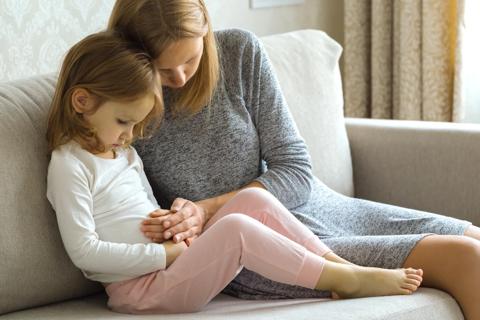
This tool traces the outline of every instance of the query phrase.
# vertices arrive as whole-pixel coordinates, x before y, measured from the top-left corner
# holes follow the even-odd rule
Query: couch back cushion
[[[52,98],[56,79],[52,74],[9,83],[0,83],[0,222],[0,314],[29,307],[86,295],[100,291],[103,287],[85,279],[79,270],[75,268],[66,254],[57,228],[56,217],[46,198],[47,146],[45,137],[48,108]]]
[[[342,84],[339,67],[339,60],[342,50],[340,46],[324,32],[316,30],[303,30],[283,34],[268,36],[261,39],[268,53],[290,109],[301,134],[305,140],[312,158],[313,172],[318,178],[331,188],[345,195],[353,196],[354,192],[352,166],[350,150],[344,121]]]
[[[0,314],[20,309],[87,295],[102,290],[101,286],[85,279],[79,270],[74,267],[65,252],[58,230],[55,215],[46,198],[47,148],[45,137],[48,110],[52,97],[56,80],[54,75],[46,75],[0,85],[0,233]],[[341,49],[335,42],[319,31],[303,31],[267,37],[263,40],[278,76],[293,115],[312,153],[315,174],[336,190],[348,195],[353,193],[350,156],[343,119],[341,86],[338,65],[338,59]]]

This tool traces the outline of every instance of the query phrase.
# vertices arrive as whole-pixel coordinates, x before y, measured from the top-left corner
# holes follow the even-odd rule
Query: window
[[[476,123],[480,123],[480,1],[476,0],[466,0],[465,3],[464,36],[464,41],[461,55],[462,57],[462,68],[463,94],[465,109],[465,116],[462,122]]]

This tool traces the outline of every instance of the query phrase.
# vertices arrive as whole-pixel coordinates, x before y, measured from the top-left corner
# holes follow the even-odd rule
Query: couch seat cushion
[[[380,297],[345,300],[309,299],[254,301],[241,300],[221,294],[214,299],[202,312],[190,314],[162,315],[149,315],[141,316],[142,320],[154,319],[171,320],[210,319],[248,320],[295,319],[364,320],[368,319],[383,320],[464,320],[461,311],[454,299],[446,293],[434,289],[422,288],[412,296],[400,296]],[[108,310],[106,306],[106,295],[102,294],[97,295],[42,307],[21,311],[0,316],[0,320],[68,320],[139,319],[139,316],[120,314]]]

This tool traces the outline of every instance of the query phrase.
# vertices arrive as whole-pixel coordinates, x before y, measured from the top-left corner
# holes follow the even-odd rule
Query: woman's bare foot
[[[326,261],[325,265],[319,280],[318,280],[316,288],[320,290],[329,290],[334,292],[333,297],[338,298],[353,298],[373,296],[396,295],[403,295],[410,294],[417,290],[422,281],[423,270],[419,269],[384,269],[344,264]]]

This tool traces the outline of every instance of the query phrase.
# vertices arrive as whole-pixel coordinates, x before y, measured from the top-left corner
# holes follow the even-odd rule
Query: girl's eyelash
[[[117,122],[122,125],[126,125],[127,123],[128,122],[118,119],[117,118]]]

